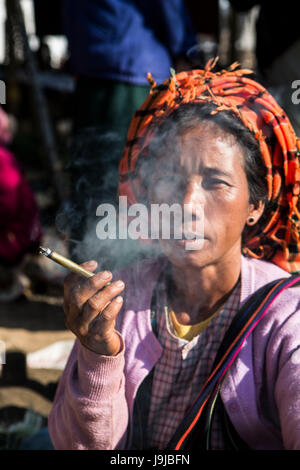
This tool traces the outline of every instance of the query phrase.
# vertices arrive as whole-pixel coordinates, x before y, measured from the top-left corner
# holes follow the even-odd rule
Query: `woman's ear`
[[[248,216],[246,221],[246,225],[251,226],[255,225],[258,221],[262,215],[264,211],[265,207],[265,203],[261,200],[256,204],[258,205],[250,204],[249,207]]]

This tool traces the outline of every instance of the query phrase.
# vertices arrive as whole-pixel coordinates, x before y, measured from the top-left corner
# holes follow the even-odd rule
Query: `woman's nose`
[[[192,180],[187,183],[187,184],[184,191],[182,204],[191,205],[195,207],[204,204],[204,191],[201,185],[201,181],[196,180]]]

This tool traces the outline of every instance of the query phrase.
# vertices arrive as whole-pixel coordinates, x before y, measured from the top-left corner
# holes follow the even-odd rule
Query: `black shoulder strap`
[[[238,354],[246,338],[250,334],[267,312],[272,303],[281,292],[287,288],[295,286],[300,284],[300,276],[296,275],[290,277],[272,281],[259,289],[253,294],[248,299],[236,315],[227,331],[219,349],[210,376],[185,417],[170,441],[166,449],[181,449],[190,450],[194,448],[210,449],[210,444],[211,424],[222,381],[228,369]],[[226,424],[230,426],[228,419]]]

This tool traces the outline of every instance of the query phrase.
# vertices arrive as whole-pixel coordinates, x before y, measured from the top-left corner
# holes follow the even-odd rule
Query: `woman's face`
[[[189,226],[184,228],[191,232],[195,233],[197,227],[201,226],[200,218],[202,213],[203,239],[194,241],[171,239],[160,239],[161,248],[172,263],[179,266],[190,265],[197,267],[203,267],[212,264],[217,264],[235,256],[240,256],[241,250],[241,236],[247,219],[254,210],[253,204],[249,204],[249,196],[247,180],[243,165],[243,152],[233,136],[225,132],[217,125],[211,122],[205,121],[188,131],[177,137],[174,146],[174,152],[168,150],[166,155],[163,147],[156,161],[149,192],[149,203],[154,204],[180,204],[183,210],[185,204],[190,216]]]

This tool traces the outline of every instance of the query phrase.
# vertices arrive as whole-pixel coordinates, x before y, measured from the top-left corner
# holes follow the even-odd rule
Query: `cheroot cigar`
[[[45,248],[40,246],[38,250],[38,253],[43,255],[49,258],[60,265],[81,276],[87,278],[89,278],[95,275],[95,273],[87,271],[87,270],[81,267],[81,266],[53,250],[49,248]],[[109,281],[105,286],[107,286],[111,284]]]

